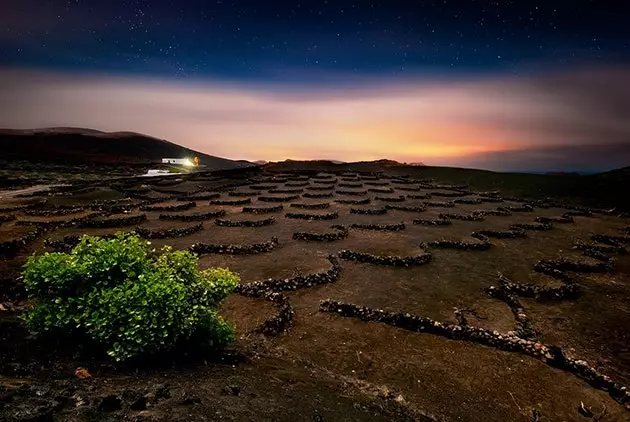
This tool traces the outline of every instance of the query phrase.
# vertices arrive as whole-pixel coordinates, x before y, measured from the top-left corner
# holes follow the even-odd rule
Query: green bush
[[[23,270],[24,282],[33,306],[25,317],[28,327],[37,334],[56,333],[84,336],[96,342],[113,358],[118,361],[141,355],[170,349],[182,341],[203,339],[207,346],[218,348],[233,340],[234,328],[218,315],[217,309],[223,299],[232,292],[238,283],[238,276],[225,269],[198,270],[196,255],[187,251],[174,251],[169,246],[157,251],[150,249],[150,243],[134,235],[118,234],[112,239],[84,236],[79,244],[69,253],[49,253],[30,257]]]

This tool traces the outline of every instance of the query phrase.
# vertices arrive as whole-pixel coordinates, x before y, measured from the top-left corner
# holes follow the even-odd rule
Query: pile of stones
[[[484,251],[489,250],[492,246],[487,237],[482,235],[478,235],[477,238],[481,242],[471,242],[463,241],[445,240],[447,239],[432,241],[428,243],[429,246],[434,247],[449,249],[465,250],[478,251]]]
[[[481,204],[483,203],[482,199],[478,198],[458,198],[453,200],[454,203],[458,204],[477,205]]]
[[[352,224],[348,227],[355,229],[373,230],[378,231],[400,231],[405,230],[406,226],[402,221],[401,223],[395,224]]]
[[[385,202],[402,202],[406,201],[406,200],[405,196],[401,196],[403,195],[396,197],[383,197],[377,196],[373,199]]]
[[[333,197],[333,193],[304,193],[302,196],[305,198],[318,199],[327,198],[331,198]]]
[[[285,183],[285,186],[290,187],[304,187],[309,185],[309,182],[307,181],[289,181]]]
[[[213,193],[195,193],[191,194],[181,197],[177,198],[178,201],[196,201],[211,200],[220,198],[221,194],[219,193],[211,192]],[[232,193],[234,192],[230,192],[230,194]]]
[[[16,216],[13,214],[9,214],[5,215],[0,215],[0,224],[6,222],[8,222],[16,220]]]
[[[427,252],[414,256],[395,256],[391,255],[383,256],[379,256],[367,253],[358,252],[347,250],[340,250],[337,255],[340,259],[349,260],[364,263],[368,263],[376,265],[399,267],[407,267],[423,265],[431,261],[432,255]]]
[[[313,203],[309,204],[293,203],[289,205],[294,208],[305,209],[326,209],[330,207],[330,203],[329,202],[326,202],[322,203]]]
[[[394,193],[395,190],[392,188],[370,188],[366,190],[369,192],[380,193]]]
[[[201,213],[189,214],[160,214],[158,219],[165,220],[174,220],[187,222],[198,221],[203,221],[218,218],[226,215],[226,210],[219,210],[217,211],[213,211]]]
[[[614,271],[614,265],[611,260],[595,263],[595,264],[577,261],[562,258],[560,259],[546,259],[538,261],[535,265],[535,269],[540,272],[544,272],[545,267],[555,269],[561,271],[571,271],[585,273],[605,273]]]
[[[262,202],[276,203],[283,202],[289,202],[296,199],[298,199],[301,197],[298,195],[290,195],[288,196],[269,197],[263,196],[258,197],[258,200]]]
[[[432,198],[430,193],[426,193],[424,194],[409,194],[408,193],[407,198],[412,199],[419,199],[423,200]]]
[[[534,209],[531,205],[525,204],[521,206],[507,206],[499,207],[496,209],[500,211],[519,212],[532,212],[535,210]]]
[[[339,195],[354,196],[362,196],[367,195],[368,192],[364,190],[365,191],[358,191],[340,190],[336,190],[336,193]]]
[[[301,193],[305,190],[301,188],[279,188],[277,189],[271,189],[267,192],[277,194],[290,194]]]
[[[523,238],[527,237],[526,231],[516,229],[507,231],[485,230],[472,231],[471,236],[472,237],[480,239],[486,238],[509,239]]]
[[[559,224],[568,223],[574,223],[574,219],[570,216],[550,217],[539,216],[534,219],[535,222],[540,223],[561,223]]]
[[[443,192],[437,191],[439,192],[432,192],[432,195],[436,197],[451,197],[453,198],[465,196],[469,193],[455,192]]]
[[[220,254],[229,254],[238,255],[255,254],[269,252],[275,249],[279,244],[278,237],[274,237],[269,241],[261,243],[240,245],[241,244],[208,244],[200,243],[191,245],[189,249],[192,252],[199,254],[207,254],[211,253]]]
[[[336,203],[348,205],[365,205],[370,203],[371,202],[370,198],[366,198],[362,199],[355,199],[357,200],[351,199],[339,199],[335,200]]]
[[[254,197],[259,195],[261,193],[258,191],[230,191],[227,196],[234,197],[240,197],[244,198],[249,197]]]
[[[324,284],[332,283],[338,280],[341,268],[336,257],[331,255],[328,258],[332,265],[331,269],[321,273],[317,273],[303,276],[301,275],[291,278],[283,279],[270,279],[244,284],[237,285],[236,292],[242,295],[250,297],[261,297],[266,294],[271,293],[278,293],[288,291],[292,291]]]
[[[80,223],[80,226],[84,228],[108,228],[126,226],[135,226],[147,220],[146,214],[140,214],[136,215],[110,218],[102,219],[88,219],[85,221]]]
[[[245,213],[262,214],[278,212],[283,210],[285,208],[281,204],[276,206],[262,207],[243,207],[242,212]]]
[[[555,300],[572,299],[578,296],[580,291],[579,286],[570,276],[566,275],[562,278],[564,284],[559,287],[550,287],[532,284],[514,283],[502,274],[499,274],[499,279],[500,287],[490,286],[486,292],[492,296],[499,290],[505,290],[507,293],[527,298]]]
[[[61,208],[57,207],[50,209],[32,209],[24,210],[24,214],[31,216],[47,217],[62,216],[86,211],[88,208],[81,206],[75,206],[71,208]],[[4,216],[0,216],[0,222],[3,222],[2,217]]]
[[[477,210],[473,210],[472,213],[479,215],[486,216],[510,216],[513,214],[512,213],[506,210],[502,210],[494,209],[490,210],[481,209]]]
[[[387,214],[388,210],[387,208],[373,209],[351,208],[350,211],[351,214],[370,215],[383,215]]]
[[[315,220],[328,220],[337,219],[339,216],[338,212],[334,212],[321,214],[299,213],[286,213],[284,217],[292,219]]]
[[[324,191],[333,190],[335,187],[335,185],[327,185],[325,186],[310,186],[306,188],[307,190],[314,191]]]
[[[210,201],[211,206],[212,205],[229,206],[237,206],[251,204],[251,198],[245,198],[247,199],[235,200],[214,200]]]
[[[542,231],[553,230],[553,225],[546,223],[515,223],[510,225],[510,230],[527,230]]]
[[[194,225],[186,227],[181,228],[177,228],[158,230],[151,230],[144,228],[137,227],[134,231],[141,237],[148,239],[160,239],[180,237],[186,236],[203,230],[204,228],[202,222]]]
[[[252,185],[251,184],[250,189],[259,191],[264,190],[268,190],[277,188],[279,186],[276,184],[260,184],[256,185]]]
[[[450,219],[466,221],[484,221],[485,219],[483,215],[472,213],[467,215],[448,213],[440,213],[438,218],[445,219]]]
[[[456,203],[450,202],[428,201],[430,202],[425,202],[425,206],[429,207],[448,208],[454,208]]]
[[[293,320],[295,313],[293,308],[288,298],[284,295],[280,293],[267,293],[262,298],[277,305],[278,309],[278,313],[274,316],[265,320],[261,326],[256,330],[267,336],[275,336],[287,330],[290,326]]]
[[[153,205],[149,205],[140,207],[140,211],[160,211],[164,212],[173,211],[184,211],[196,207],[196,201],[191,201],[182,204],[166,206]]]
[[[349,235],[349,230],[345,226],[339,225],[333,225],[329,228],[336,230],[336,232],[332,233],[324,233],[302,232],[297,232],[293,233],[293,239],[297,240],[312,241],[323,241],[327,242],[341,240],[345,238]]]
[[[426,211],[426,207],[420,206],[412,206],[394,205],[388,204],[384,207],[389,210],[393,210],[409,212],[422,212]]]
[[[275,217],[270,217],[266,219],[256,220],[238,220],[238,221],[226,219],[216,219],[214,223],[218,226],[227,227],[259,227],[268,226],[274,224],[276,221]]]
[[[450,225],[452,224],[452,220],[448,219],[414,219],[412,223],[417,225],[436,226],[445,226]]]

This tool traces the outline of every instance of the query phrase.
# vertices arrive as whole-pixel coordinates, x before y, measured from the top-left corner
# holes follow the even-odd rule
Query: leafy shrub
[[[182,341],[203,339],[207,346],[218,348],[233,340],[234,331],[232,326],[222,319],[217,310],[222,300],[234,290],[239,280],[238,276],[225,269],[216,268],[200,271],[197,266],[198,256],[188,251],[174,251],[168,246],[159,251],[150,248],[150,243],[133,234],[118,234],[111,239],[83,236],[79,244],[69,253],[49,253],[30,257],[23,270],[25,285],[34,306],[25,316],[28,327],[37,334],[58,333],[81,336],[93,340],[113,358],[118,361],[141,355],[170,349]]]

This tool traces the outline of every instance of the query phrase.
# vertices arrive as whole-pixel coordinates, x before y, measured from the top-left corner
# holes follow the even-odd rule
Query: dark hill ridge
[[[0,129],[0,145],[3,160],[24,160],[34,162],[44,162],[68,164],[140,164],[159,163],[162,158],[184,158],[196,156],[200,158],[200,163],[210,169],[228,169],[251,166],[250,164],[204,154],[168,141],[133,132],[103,132],[91,129],[73,128],[46,128],[27,130]]]

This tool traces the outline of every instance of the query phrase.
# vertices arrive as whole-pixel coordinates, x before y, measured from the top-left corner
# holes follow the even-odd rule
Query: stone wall
[[[213,205],[234,206],[237,206],[251,204],[251,198],[245,198],[247,199],[233,200],[214,200],[210,201],[210,204]]]
[[[401,223],[397,224],[352,224],[348,227],[355,229],[373,230],[380,231],[400,231],[405,230],[406,226],[402,221]]]
[[[196,207],[196,202],[192,201],[181,204],[168,206],[168,205],[163,206],[155,205],[142,206],[140,209],[142,211],[160,211],[164,212],[169,211],[184,211]]]
[[[160,239],[180,237],[186,236],[204,230],[203,223],[199,223],[194,225],[186,227],[180,228],[165,229],[159,230],[151,230],[144,228],[137,227],[134,231],[141,237],[148,239]]]
[[[189,214],[160,214],[158,219],[165,220],[174,220],[187,222],[198,221],[203,221],[218,218],[226,215],[226,210],[219,210],[215,211],[201,213]]]
[[[284,202],[289,202],[300,198],[300,196],[298,195],[287,195],[285,196],[260,196],[259,195],[258,200],[262,202],[271,202],[275,203]]]
[[[330,227],[337,231],[333,233],[325,233],[303,232],[294,232],[292,238],[296,240],[313,241],[323,241],[327,242],[341,240],[345,238],[349,235],[349,230],[344,226],[338,225],[334,225]]]
[[[365,198],[363,199],[339,199],[335,200],[336,203],[348,205],[365,205],[370,203],[371,202],[370,198]]]
[[[372,215],[383,215],[387,214],[388,210],[386,208],[376,209],[363,209],[351,208],[350,210],[350,214]]]
[[[325,202],[323,203],[316,203],[308,204],[294,203],[290,204],[290,207],[302,209],[326,209],[330,207],[330,203],[329,202]]]
[[[337,219],[339,216],[338,212],[334,212],[321,214],[299,213],[286,213],[284,217],[292,219],[315,220],[328,220]]]
[[[304,193],[301,197],[315,199],[327,198],[331,198],[333,197],[333,193]]]
[[[126,226],[137,225],[147,220],[146,214],[138,214],[140,215],[127,216],[114,218],[100,219],[91,219],[84,222],[80,224],[81,227],[86,228],[109,228]]]
[[[334,191],[339,195],[354,196],[364,196],[368,194],[369,193],[365,190],[361,191],[357,191],[341,190],[337,189],[339,190]]]
[[[401,196],[403,195],[396,197],[385,197],[375,196],[375,200],[386,202],[405,202],[406,200],[405,196]]]
[[[230,227],[261,227],[271,225],[275,223],[276,221],[275,217],[270,217],[266,219],[256,220],[241,220],[217,219],[215,221],[216,226]]]
[[[413,256],[397,256],[391,255],[383,256],[379,256],[367,253],[358,252],[347,250],[342,250],[337,253],[337,255],[340,259],[349,260],[364,263],[368,263],[376,265],[399,267],[408,267],[422,265],[426,264],[431,261],[432,255],[428,252]]]
[[[276,206],[262,207],[244,207],[242,210],[243,213],[264,214],[267,213],[272,213],[282,211],[284,208],[282,204]]]
[[[269,252],[275,249],[279,244],[278,238],[273,236],[271,240],[266,242],[253,244],[208,244],[202,243],[194,244],[188,249],[192,252],[199,254],[207,254],[211,253],[220,254],[231,254],[236,255],[255,254]]]
[[[442,226],[451,225],[452,221],[449,219],[414,219],[412,223],[417,225],[436,226]]]
[[[394,205],[388,204],[384,207],[389,210],[393,210],[409,212],[422,212],[426,211],[426,207],[420,206],[412,206]]]

